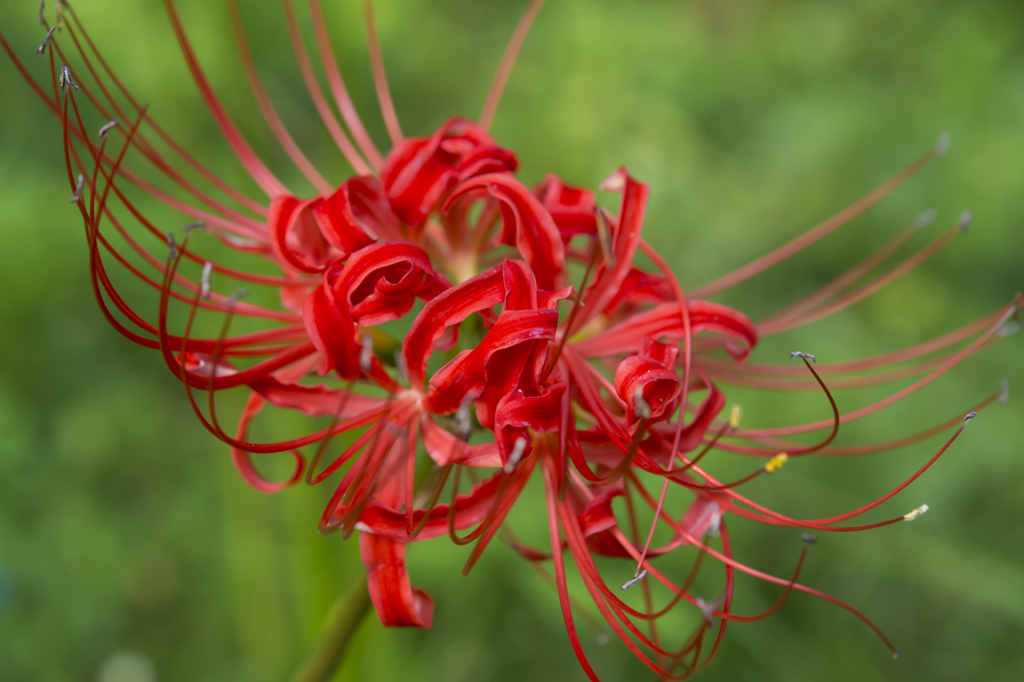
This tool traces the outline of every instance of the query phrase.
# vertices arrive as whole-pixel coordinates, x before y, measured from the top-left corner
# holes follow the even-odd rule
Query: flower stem
[[[327,682],[336,671],[344,656],[348,643],[371,606],[371,602],[365,580],[360,575],[349,588],[341,594],[330,615],[325,626],[300,667],[292,677],[290,682]]]

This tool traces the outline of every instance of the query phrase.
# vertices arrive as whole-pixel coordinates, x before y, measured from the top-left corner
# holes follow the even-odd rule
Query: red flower
[[[123,88],[105,62],[81,60],[83,69],[57,68],[56,54],[66,60],[59,33],[46,34],[53,76],[64,87],[53,95],[31,78],[1,35],[11,58],[64,126],[69,180],[85,225],[94,293],[104,315],[128,339],[160,351],[205,427],[227,444],[243,478],[263,492],[332,479],[337,487],[320,521],[320,531],[358,532],[373,605],[384,625],[430,627],[434,602],[410,582],[405,560],[406,543],[447,535],[459,545],[474,543],[465,568],[468,572],[496,534],[528,561],[551,561],[570,641],[589,677],[596,679],[577,636],[565,575],[566,549],[595,605],[623,643],[660,677],[685,677],[713,658],[728,622],[757,620],[775,611],[793,589],[820,596],[854,613],[890,643],[869,620],[839,600],[797,582],[806,545],[790,578],[771,576],[734,559],[726,526],[733,518],[816,531],[858,531],[916,518],[926,507],[881,523],[846,524],[905,488],[944,452],[967,424],[965,419],[939,452],[903,484],[860,508],[825,519],[795,519],[767,508],[737,490],[746,480],[774,472],[790,458],[814,454],[854,454],[901,446],[958,424],[960,417],[900,441],[867,446],[832,446],[841,424],[868,415],[923,387],[990,340],[1017,311],[1021,299],[944,338],[882,356],[814,367],[815,357],[794,353],[802,362],[779,366],[746,362],[759,339],[833,313],[868,295],[934,253],[965,225],[959,224],[899,267],[859,288],[849,288],[896,250],[884,250],[817,293],[756,324],[734,309],[704,300],[790,257],[865,210],[944,149],[930,150],[866,199],[772,253],[687,295],[657,251],[641,238],[649,187],[619,168],[601,186],[620,195],[617,214],[596,205],[594,192],[549,175],[531,191],[516,178],[517,159],[486,132],[511,63],[540,4],[532,2],[513,39],[479,123],[453,117],[429,137],[403,138],[371,32],[371,61],[393,147],[381,156],[356,115],[320,25],[317,29],[330,86],[351,139],[335,118],[312,74],[289,2],[286,7],[304,77],[323,120],[357,175],[334,185],[320,175],[281,125],[242,42],[244,64],[267,122],[292,160],[321,194],[304,200],[291,194],[246,144],[203,75],[171,0],[165,0],[172,24],[201,93],[239,161],[268,196],[259,202],[232,189],[186,154],[125,91],[130,107],[118,105],[107,83]],[[740,429],[738,413],[722,419],[727,382],[775,391],[820,389],[835,413],[830,420],[773,429]],[[232,269],[199,256],[190,230],[180,244],[155,228],[122,189],[134,183],[256,263],[252,271]],[[550,552],[520,543],[502,523],[537,469],[545,486]],[[266,405],[332,418],[330,427],[282,442],[249,442],[248,426]],[[841,414],[824,377],[836,388],[883,384],[910,373],[893,365],[947,349],[947,355],[914,366],[921,379],[874,404]],[[761,615],[736,615],[733,588],[736,570],[783,586],[778,602]],[[115,261],[159,292],[155,323],[122,299],[106,270]],[[670,648],[650,624],[683,600],[701,611],[701,623],[688,640]],[[765,458],[747,477],[724,484],[702,465],[712,450]],[[624,558],[634,570],[622,589],[641,584],[645,608],[627,603],[596,566],[594,555]],[[282,308],[250,304],[214,291],[228,278],[277,291]],[[216,408],[217,392],[242,387],[250,394],[233,436],[223,430]],[[708,603],[690,590],[706,556],[724,566],[724,593]],[[286,453],[294,458],[294,474],[282,482],[267,481],[252,465],[250,453]],[[192,199],[181,200],[122,165],[130,147]],[[694,554],[692,575],[680,583],[659,572],[652,559],[678,549]],[[103,117],[116,118],[94,141],[79,118],[79,95],[86,95]],[[215,338],[192,338],[193,322],[200,310],[220,315],[224,331]],[[73,11],[64,8],[76,51],[91,43]],[[170,333],[168,315],[173,301],[189,309],[180,335]],[[687,510],[676,517],[664,511],[668,492],[688,498]],[[417,486],[419,444],[433,461],[432,474]],[[262,331],[229,334],[236,316],[262,323]],[[464,491],[460,473],[474,469],[491,470]],[[109,209],[120,203],[138,224],[131,230]],[[653,524],[642,533],[636,507],[650,507]],[[164,157],[149,141],[154,135],[169,143],[175,157]],[[205,179],[198,187],[176,169],[187,164]],[[813,446],[788,437],[825,431]],[[404,324],[400,343],[380,326]],[[330,444],[338,434],[350,434],[340,454]],[[637,250],[656,266],[651,272],[638,262]],[[267,262],[281,274],[254,274]],[[328,384],[307,380],[314,368]],[[571,262],[586,270],[574,282]],[[151,250],[171,246],[166,260]],[[124,254],[141,255],[145,269]],[[111,151],[114,130],[123,144]],[[668,529],[655,546],[657,526]],[[704,640],[718,623],[712,645]],[[437,351],[453,353],[441,364]]]

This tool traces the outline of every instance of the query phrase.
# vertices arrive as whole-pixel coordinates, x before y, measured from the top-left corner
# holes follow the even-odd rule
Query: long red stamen
[[[843,291],[893,256],[897,251],[933,220],[934,212],[926,211],[888,242],[862,261],[826,285],[811,294],[762,320],[759,325],[807,311]]]
[[[382,115],[393,145],[398,145],[404,138],[394,107],[386,76],[381,50],[375,25],[372,0],[363,0],[362,4],[372,72]]]
[[[515,62],[532,26],[544,3],[544,0],[531,0],[520,19],[507,46],[491,84],[480,117],[480,125],[485,131],[490,129],[508,79],[513,69]]]
[[[242,226],[258,231],[262,231],[262,224],[252,218],[226,206],[201,190],[175,170],[149,142],[140,130],[133,140],[133,146],[153,165],[192,196],[224,217],[223,219],[211,217],[211,221],[224,223],[226,229],[237,229]],[[76,34],[69,26],[69,31],[78,52],[113,113],[105,105],[86,83],[80,84],[82,91],[105,118],[128,120],[141,113],[146,122],[174,149],[181,150],[155,123],[148,112],[148,106],[135,103],[129,96],[135,110],[134,114],[125,110],[111,94],[80,43]],[[169,204],[173,198],[157,189],[134,174],[124,171],[125,178]],[[257,214],[265,214],[265,209],[251,201],[234,192],[229,195]],[[224,184],[222,180],[213,181],[206,177],[211,173],[185,154],[187,160],[203,175],[205,179],[221,189]],[[67,57],[57,42],[53,45],[66,62]],[[86,137],[83,130],[79,135],[84,141]]]
[[[206,77],[193,50],[185,32],[173,0],[164,0],[164,4],[179,44],[195,83],[209,110],[225,138],[242,164],[267,195],[272,198],[276,196],[289,193],[287,189],[265,165],[258,157],[243,137],[227,113]]]
[[[550,468],[546,462],[541,465],[545,487],[545,498],[547,505],[548,526],[555,569],[555,577],[561,610],[572,648],[579,662],[588,678],[592,682],[600,682],[584,652],[577,633],[566,581],[565,566],[560,535],[558,516],[557,490],[554,484],[554,475],[549,470]]]
[[[301,72],[308,91],[325,126],[345,158],[358,174],[370,174],[372,170],[359,154],[338,122],[324,97],[312,68],[299,27],[292,0],[284,0],[287,27]]]
[[[695,298],[707,298],[746,280],[787,259],[850,221],[878,202],[915,174],[931,160],[941,155],[944,151],[936,146],[921,155],[893,177],[862,198],[832,217],[781,247],[759,258],[736,270],[692,291],[691,296]]]
[[[367,160],[376,171],[383,165],[383,158],[366,130],[353,104],[341,75],[328,33],[327,26],[320,0],[309,0],[309,4],[315,36],[322,59],[323,66],[337,106],[353,138]]]
[[[202,175],[204,179],[250,210],[259,215],[266,215],[266,208],[243,194],[212,172],[200,164],[165,131],[157,123],[148,113],[145,121],[167,145],[189,165]],[[87,44],[113,83],[136,111],[141,111],[143,108],[122,83],[103,56],[78,18],[73,8],[65,5],[66,9],[70,11],[73,23],[81,33]],[[74,39],[75,33],[69,23],[68,29]],[[114,102],[114,97],[107,95],[109,101]],[[79,49],[82,56],[86,58],[84,50]]]
[[[806,312],[774,320],[758,326],[758,332],[763,336],[773,335],[800,326],[805,325],[835,313],[846,308],[889,285],[924,262],[946,245],[958,234],[963,232],[964,228],[959,222],[930,244],[888,272],[872,281],[826,304]]]
[[[281,120],[265,90],[256,68],[246,36],[237,0],[229,0],[228,4],[237,44],[245,73],[251,89],[264,118],[275,137],[296,166],[317,190],[324,194],[329,194],[333,189],[332,185],[325,179],[298,146]]]

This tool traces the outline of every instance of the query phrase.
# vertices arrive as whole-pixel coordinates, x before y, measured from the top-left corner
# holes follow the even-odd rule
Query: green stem
[[[359,576],[348,590],[342,593],[329,616],[326,624],[301,666],[293,676],[290,682],[327,682],[336,671],[344,656],[349,641],[371,606],[371,601],[368,593],[365,579]]]

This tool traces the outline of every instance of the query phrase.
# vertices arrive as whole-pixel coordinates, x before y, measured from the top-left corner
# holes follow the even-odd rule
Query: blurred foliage
[[[703,0],[626,3],[605,0],[548,0],[510,81],[493,130],[501,143],[518,151],[527,183],[550,171],[591,187],[621,163],[654,188],[645,231],[691,288],[784,242],[871,190],[950,130],[951,152],[842,232],[720,299],[758,318],[811,291],[867,254],[926,207],[937,208],[943,229],[966,207],[977,213],[970,231],[916,271],[851,310],[763,343],[753,360],[774,363],[796,348],[836,361],[896,349],[954,329],[1008,301],[1022,285],[1024,154],[1024,5],[1016,0],[936,1]],[[0,553],[0,678],[41,680],[177,680],[283,680],[294,669],[344,585],[362,574],[356,545],[314,532],[326,491],[299,487],[271,497],[252,492],[234,472],[225,448],[195,423],[179,386],[152,353],[133,346],[109,329],[92,300],[80,223],[69,199],[58,124],[6,60],[0,70],[0,246]],[[829,535],[812,550],[803,581],[847,600],[875,620],[903,652],[897,664],[869,630],[847,613],[805,595],[795,595],[772,619],[731,628],[704,680],[1019,680],[1024,672],[1024,467],[1020,402],[983,412],[934,469],[874,515],[891,518],[927,501],[933,510],[921,520],[866,533]],[[496,543],[468,578],[459,575],[466,552],[441,540],[411,548],[412,581],[434,595],[438,611],[431,631],[387,631],[371,617],[362,626],[339,680],[585,679],[570,650],[553,590],[512,552]],[[525,1],[377,0],[378,22],[393,93],[406,134],[425,134],[450,115],[476,116],[495,67]],[[180,142],[232,184],[259,196],[222,143],[190,80],[159,2],[75,2],[75,6],[124,80]],[[750,489],[761,501],[789,513],[822,516],[859,506],[914,472],[947,435],[896,452],[854,459],[801,461]],[[969,360],[910,400],[843,431],[846,444],[895,438],[951,417],[995,390],[1005,375],[1022,380],[1020,339],[1010,339]],[[272,96],[302,147],[337,181],[349,172],[320,127],[295,66],[279,6],[242,2],[251,43]],[[215,88],[259,151],[297,187],[303,186],[260,120],[241,71],[225,3],[180,0],[182,15]],[[382,143],[357,0],[325,2],[343,73],[373,135]],[[737,558],[773,573],[788,574],[798,547],[795,532],[732,521]],[[751,426],[797,423],[824,413],[819,394],[763,394],[726,387]],[[35,1],[3,2],[0,26],[22,58],[47,82]],[[600,632],[581,621],[581,633],[604,680],[650,677],[621,645],[596,645]],[[735,612],[754,613],[774,600],[779,589],[740,578]],[[513,519],[525,535],[544,534],[535,493]],[[264,437],[309,428],[300,417],[267,424]],[[868,403],[879,391],[843,393],[844,409]],[[722,454],[719,466],[741,471],[750,464]],[[605,564],[609,583],[632,569]]]

